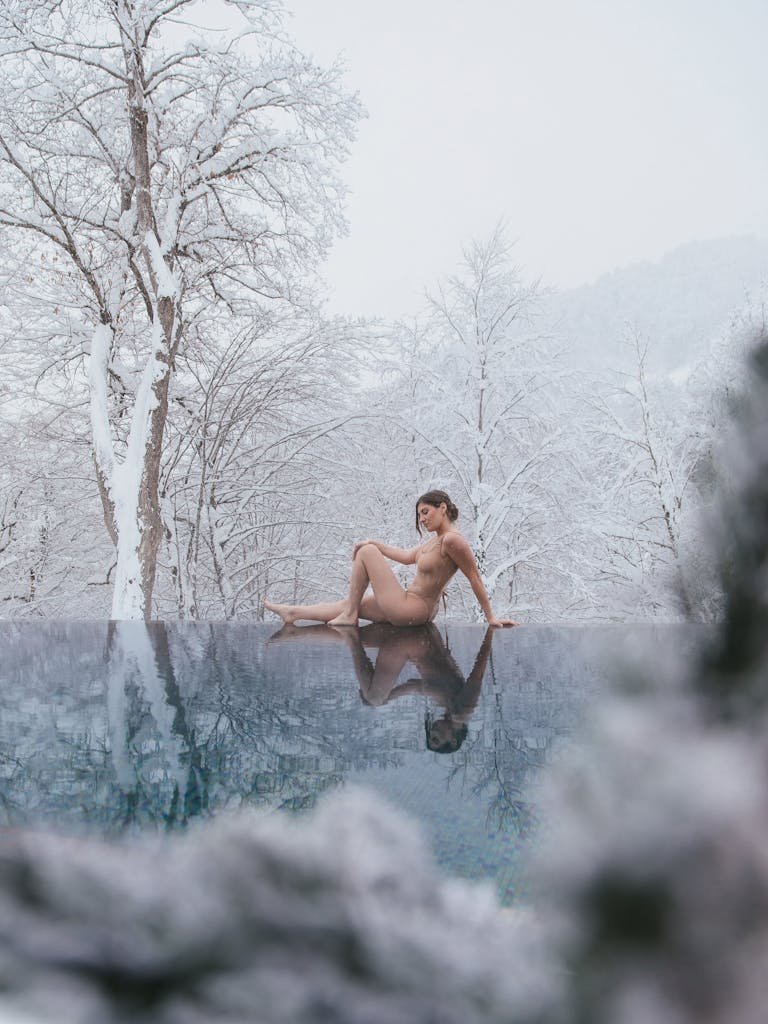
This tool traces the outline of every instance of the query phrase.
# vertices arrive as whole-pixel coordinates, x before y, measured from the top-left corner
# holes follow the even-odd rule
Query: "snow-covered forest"
[[[216,619],[260,619],[265,596],[296,602],[343,591],[353,542],[367,536],[412,545],[416,495],[437,485],[453,495],[497,612],[528,621],[711,619],[719,614],[719,591],[700,542],[715,491],[729,482],[716,450],[745,354],[765,320],[761,280],[768,263],[768,244],[736,239],[684,248],[657,266],[636,266],[572,292],[553,292],[515,263],[514,224],[470,242],[456,239],[456,253],[426,281],[422,315],[390,324],[332,317],[326,314],[321,262],[344,227],[344,166],[363,110],[341,66],[322,67],[295,49],[271,0],[231,2],[241,24],[225,32],[196,32],[178,22],[189,0],[9,0],[0,14],[0,616]],[[478,611],[469,591],[452,585],[447,615],[473,619]]]

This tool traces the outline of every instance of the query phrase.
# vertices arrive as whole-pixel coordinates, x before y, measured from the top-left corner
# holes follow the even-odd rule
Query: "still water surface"
[[[334,629],[324,626],[277,629],[271,625],[156,623],[0,623],[0,824],[100,835],[183,828],[194,818],[245,805],[294,812],[312,807],[323,792],[344,784],[365,785],[422,823],[441,866],[455,875],[493,879],[504,902],[525,896],[520,852],[537,838],[535,782],[565,736],[572,734],[607,678],[603,659],[596,653],[595,630],[539,627],[489,632],[478,626]],[[458,749],[435,753],[428,744]]]

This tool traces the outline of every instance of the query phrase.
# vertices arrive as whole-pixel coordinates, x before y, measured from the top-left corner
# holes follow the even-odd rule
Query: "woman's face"
[[[428,531],[434,531],[445,516],[446,505],[443,503],[437,508],[431,505],[423,503],[418,506],[417,512],[421,526]]]
[[[457,750],[461,745],[464,736],[459,737],[460,727],[456,726],[450,718],[446,717],[431,722],[427,735],[427,748],[431,750],[439,750],[446,752]]]

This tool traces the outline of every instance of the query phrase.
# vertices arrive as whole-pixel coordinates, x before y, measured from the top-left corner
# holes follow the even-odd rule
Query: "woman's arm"
[[[403,564],[411,564],[415,563],[417,553],[420,548],[407,549],[397,548],[378,541],[370,540],[364,540],[355,544],[352,557],[354,558],[361,546],[368,544],[373,544],[387,558]]]
[[[497,618],[492,611],[489,596],[479,573],[473,552],[465,538],[458,533],[449,532],[445,537],[443,544],[443,548],[467,578],[490,626],[513,626],[517,624],[512,620],[502,620]]]

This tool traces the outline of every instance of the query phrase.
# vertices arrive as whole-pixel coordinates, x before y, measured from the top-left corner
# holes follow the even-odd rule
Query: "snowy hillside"
[[[737,311],[745,306],[768,280],[768,239],[746,236],[689,243],[676,248],[657,263],[637,263],[605,275],[591,284],[563,292],[553,292],[546,299],[546,321],[579,366],[621,368],[633,362],[633,354],[625,342],[630,331],[636,327],[650,341],[649,362],[655,372],[669,372],[699,360]]]

